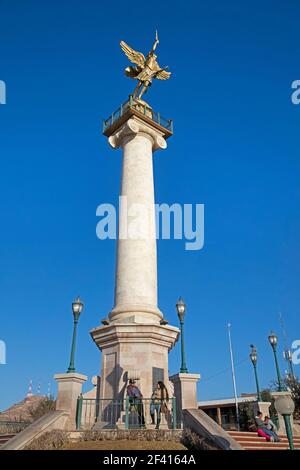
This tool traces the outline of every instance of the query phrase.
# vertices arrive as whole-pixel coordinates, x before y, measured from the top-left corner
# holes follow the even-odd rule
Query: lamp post
[[[75,358],[76,341],[77,329],[79,318],[83,308],[83,304],[78,296],[75,301],[72,304],[72,308],[74,320],[73,333],[71,352],[69,367],[68,368],[67,373],[71,373],[75,372],[74,360]]]
[[[257,398],[258,402],[261,402],[262,400],[259,384],[258,380],[257,369],[257,361],[258,357],[257,354],[257,350],[255,346],[254,345],[250,345],[251,349],[252,348],[249,356],[251,361],[253,365],[255,377],[257,393]]]
[[[275,403],[275,407],[277,412],[282,415],[284,420],[286,431],[287,436],[289,443],[290,450],[294,450],[294,446],[292,429],[291,424],[290,417],[293,413],[295,409],[295,405],[290,395],[284,395],[276,398]]]
[[[181,297],[180,297],[176,303],[176,307],[180,324],[181,338],[181,364],[180,373],[188,373],[188,370],[186,364],[185,358],[184,339],[184,320],[186,309],[186,305]]]
[[[278,338],[275,333],[271,332],[268,338],[274,354],[274,357],[277,375],[278,383],[278,391],[285,391],[286,389],[283,384],[279,367],[277,356],[277,350]]]
[[[295,408],[294,402],[289,394],[283,394],[276,397],[275,402],[275,406],[277,413],[283,416],[284,421],[286,430],[286,433],[289,443],[290,450],[294,450],[293,436],[292,431],[290,417],[293,413]],[[277,356],[277,350],[278,338],[275,333],[271,332],[268,338],[274,354],[278,383],[278,392],[288,392],[284,384],[283,384],[279,367]]]

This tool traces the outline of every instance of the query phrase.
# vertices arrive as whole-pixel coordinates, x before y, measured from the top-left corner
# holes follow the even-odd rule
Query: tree
[[[53,397],[47,398],[49,397],[46,397],[40,401],[38,405],[30,408],[29,413],[32,419],[33,422],[46,414],[50,411],[55,410],[56,403]]]
[[[248,402],[244,402],[239,404],[240,427],[242,431],[246,431],[250,430],[254,423],[254,412],[253,408],[254,404],[252,400]]]
[[[293,377],[292,375],[288,375],[284,378],[283,382],[286,387],[291,393],[292,398],[295,404],[295,407],[294,418],[299,419],[300,417],[300,383],[298,377]],[[278,391],[278,381],[273,381],[270,386],[272,391]]]
[[[294,376],[290,375],[285,378],[285,383],[287,387],[290,391],[292,396],[292,398],[295,404],[295,407],[294,418],[299,419],[300,417],[300,386],[299,379],[296,377],[292,377]]]

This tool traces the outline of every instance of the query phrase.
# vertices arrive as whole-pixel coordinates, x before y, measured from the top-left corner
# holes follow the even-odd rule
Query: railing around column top
[[[91,429],[97,421],[101,422],[103,428],[109,429],[110,428],[116,428],[118,420],[120,420],[122,412],[124,408],[124,400],[100,399],[96,399],[84,398],[82,395],[78,397],[77,403],[76,424],[76,429]]]
[[[110,127],[128,111],[128,109],[134,109],[138,112],[148,117],[161,126],[173,133],[173,120],[164,118],[159,113],[152,110],[147,104],[140,101],[135,98],[130,94],[129,100],[124,103],[106,119],[103,122],[103,133]]]
[[[124,399],[95,399],[85,398],[81,395],[77,399],[76,429],[91,429],[97,421],[102,429],[112,429],[122,427],[126,429],[133,429],[154,427],[153,422],[156,426],[158,418],[160,427],[175,429],[177,428],[176,411],[176,401],[175,397],[171,398],[168,402],[160,407],[152,401],[154,400],[145,398],[139,399],[135,399],[128,397]]]

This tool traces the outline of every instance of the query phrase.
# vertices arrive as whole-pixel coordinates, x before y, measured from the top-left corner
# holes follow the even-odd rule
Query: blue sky
[[[158,241],[159,305],[171,324],[178,324],[174,305],[181,294],[187,302],[186,329],[187,364],[190,372],[202,374],[198,389],[199,399],[233,396],[226,326],[231,321],[239,393],[254,391],[254,380],[248,357],[250,342],[256,343],[259,353],[259,372],[262,385],[266,386],[274,377],[273,358],[266,338],[271,328],[278,332],[282,343],[278,312],[283,312],[290,341],[300,338],[299,244],[300,174],[299,141],[300,106],[291,104],[291,82],[300,78],[299,5],[298,1],[195,1],[109,2],[73,0],[56,2],[31,0],[1,0],[0,5],[1,24],[0,41],[0,79],[7,83],[7,105],[0,105],[0,198],[1,218],[0,247],[1,339],[7,343],[7,365],[0,365],[0,410],[23,398],[32,378],[35,392],[39,381],[44,394],[54,374],[65,371],[68,365],[72,326],[71,302],[78,293],[86,304],[80,322],[76,362],[77,370],[90,376],[100,372],[100,354],[88,334],[113,307],[115,242],[96,239],[96,207],[103,202],[116,204],[119,190],[121,153],[110,149],[101,132],[101,121],[125,101],[135,84],[122,74],[127,62],[119,47],[120,39],[145,52],[151,47],[156,27],[160,34],[159,61],[170,66],[172,77],[169,81],[155,83],[146,99],[164,116],[174,119],[175,131],[166,151],[155,154],[156,202],[205,204],[205,245],[202,251],[184,251],[184,241]],[[170,373],[177,372],[179,367],[179,345],[170,353]],[[281,359],[282,371],[287,367]]]

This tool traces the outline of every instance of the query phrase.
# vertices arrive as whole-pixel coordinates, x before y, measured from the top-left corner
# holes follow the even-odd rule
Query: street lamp
[[[188,373],[188,370],[186,364],[185,358],[184,339],[184,320],[186,309],[186,305],[181,297],[180,297],[176,303],[176,307],[180,324],[181,336],[181,364],[180,373]]]
[[[72,343],[70,360],[69,367],[67,371],[67,373],[71,373],[75,372],[74,360],[75,356],[76,342],[77,326],[79,319],[81,313],[83,309],[83,304],[78,296],[75,301],[72,304],[72,308],[74,320],[73,335]]]
[[[268,338],[269,341],[273,351],[274,355],[276,369],[278,382],[278,391],[284,391],[286,390],[283,384],[279,367],[277,356],[277,350],[278,338],[275,333],[271,332]]]
[[[289,442],[289,446],[291,450],[294,450],[293,436],[292,431],[290,417],[293,414],[295,407],[294,403],[290,395],[287,393],[285,394],[281,394],[277,396],[274,403],[277,413],[283,416],[284,421],[286,430],[286,434]],[[282,381],[278,362],[277,357],[277,350],[278,338],[275,333],[271,332],[268,338],[270,343],[273,350],[275,362],[278,381],[278,392],[287,392],[286,388]]]
[[[292,430],[291,425],[290,417],[293,413],[295,409],[295,405],[290,395],[284,395],[276,398],[275,402],[275,406],[277,413],[281,414],[283,417],[285,425],[287,437],[288,438],[290,450],[294,450],[294,446]]]
[[[255,377],[257,392],[257,398],[258,402],[261,402],[262,400],[258,379],[257,370],[257,360],[258,358],[257,354],[257,350],[255,346],[254,345],[250,345],[251,349],[252,348],[249,356],[251,361],[253,365]]]

